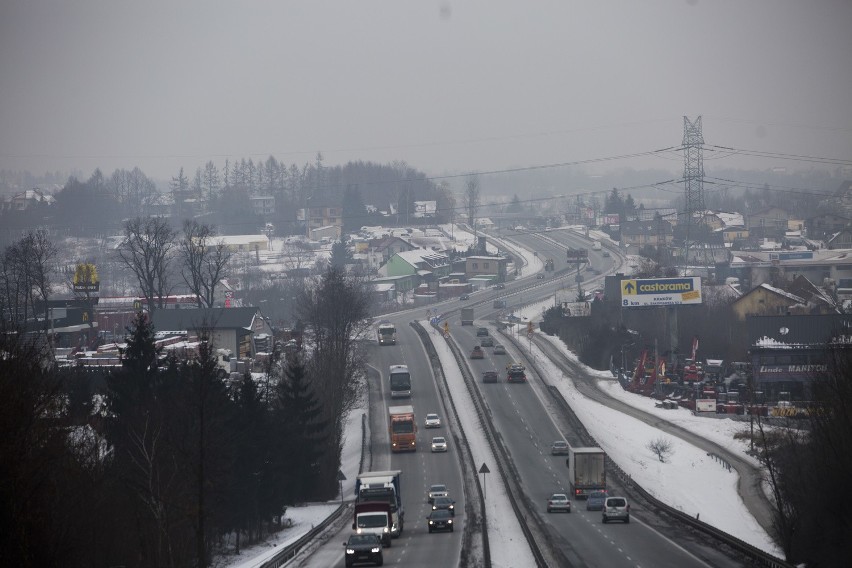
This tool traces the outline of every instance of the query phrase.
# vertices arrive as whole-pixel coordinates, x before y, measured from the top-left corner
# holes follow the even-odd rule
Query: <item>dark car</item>
[[[505,285],[502,283],[498,283],[493,287],[496,289],[505,289]]]
[[[507,379],[508,382],[526,382],[525,369],[524,365],[516,364],[511,364],[508,366]]]
[[[492,347],[494,346],[494,342],[492,337],[488,336],[482,338],[480,344],[483,347]]]
[[[488,329],[484,327],[481,327],[477,329],[477,331],[476,335],[479,337],[489,336],[489,334]]]
[[[451,515],[455,516],[455,511],[454,507],[455,501],[448,497],[438,497],[433,500],[432,507],[432,511],[441,510],[445,510],[450,511]]]
[[[497,371],[490,370],[492,371],[483,371],[483,383],[499,382],[499,376]]]
[[[484,352],[481,347],[482,346],[477,345],[473,349],[471,353],[471,359],[483,359],[484,357]]]
[[[538,279],[544,279],[545,277],[546,276],[542,273],[538,273],[536,277]]]
[[[370,563],[375,565],[382,566],[383,562],[382,544],[378,534],[351,534],[348,541],[343,543],[345,550],[345,564],[347,567],[352,566],[357,563]]]
[[[467,294],[463,294],[458,298],[461,300],[469,300],[469,295]]]
[[[602,510],[607,496],[607,493],[604,491],[594,491],[588,494],[586,505],[586,510],[592,511],[597,510]]]
[[[428,529],[430,533],[437,531],[448,531],[453,532],[454,528],[453,523],[454,523],[453,516],[448,510],[434,510],[427,517],[428,525]]]

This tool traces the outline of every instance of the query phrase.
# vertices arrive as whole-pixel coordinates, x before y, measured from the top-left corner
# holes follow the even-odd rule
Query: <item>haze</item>
[[[684,116],[702,116],[706,143],[753,150],[852,159],[852,32],[852,1],[654,1],[566,2],[456,1],[164,2],[5,0],[0,7],[0,168],[45,172],[139,167],[150,176],[168,180],[183,166],[189,174],[209,160],[274,157],[288,163],[306,163],[320,150],[329,164],[366,160],[384,163],[400,159],[432,175],[599,159],[680,145]],[[619,167],[683,169],[674,155],[615,160],[582,167],[592,171]],[[812,164],[732,156],[726,167],[807,169]]]

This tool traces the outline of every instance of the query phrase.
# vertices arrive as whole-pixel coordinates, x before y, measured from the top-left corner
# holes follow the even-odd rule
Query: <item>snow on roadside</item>
[[[426,322],[422,320],[421,324],[426,328],[438,354],[466,437],[472,454],[476,472],[484,462],[493,473],[485,475],[485,500],[491,560],[494,568],[525,566],[535,566],[535,560],[524,538],[523,533],[509,501],[506,488],[499,477],[496,462],[481,425],[475,412],[463,412],[474,407],[455,359],[448,345],[441,335]]]
[[[676,437],[661,433],[658,429],[587,398],[578,391],[572,378],[567,376],[536,347],[521,344],[528,353],[531,347],[536,363],[552,384],[556,386],[582,422],[610,458],[638,484],[661,501],[718,528],[776,556],[783,557],[783,553],[748,510],[737,492],[738,474],[727,469],[701,449]],[[685,415],[675,410],[659,416],[682,426],[694,433],[746,455],[742,444],[733,442],[733,433],[738,430],[734,421]],[[664,464],[647,447],[649,443],[661,438],[672,442],[672,453]],[[610,378],[602,389],[613,394],[622,387],[616,383],[612,386],[611,373],[588,369],[590,373]],[[529,306],[523,312],[534,319],[549,302]],[[547,338],[571,358],[577,359],[558,338]],[[645,401],[619,396],[644,410]]]
[[[229,555],[218,556],[216,565],[225,568],[257,568],[276,554],[284,547],[296,541],[332,514],[339,505],[339,500],[323,503],[316,503],[287,507],[285,522],[293,522],[291,526],[269,537],[264,542],[243,548],[239,556]],[[354,501],[355,481],[359,471],[362,444],[361,417],[366,411],[366,400],[364,400],[349,413],[346,426],[341,469],[347,479],[343,483],[343,501]]]

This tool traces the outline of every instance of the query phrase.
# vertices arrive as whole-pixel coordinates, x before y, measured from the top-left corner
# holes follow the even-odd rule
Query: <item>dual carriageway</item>
[[[438,305],[450,323],[450,341],[457,346],[458,361],[468,381],[476,381],[485,370],[497,370],[502,380],[498,383],[472,385],[479,406],[510,462],[507,475],[515,477],[510,484],[515,500],[522,503],[522,522],[533,529],[529,536],[542,551],[535,563],[550,566],[626,567],[647,566],[742,566],[744,561],[706,537],[673,523],[641,501],[633,501],[632,524],[602,524],[599,512],[586,512],[583,501],[575,502],[571,515],[547,515],[544,505],[547,498],[553,492],[568,492],[568,473],[563,457],[549,455],[552,441],[565,438],[573,445],[588,445],[587,435],[570,415],[570,409],[554,398],[545,378],[537,376],[534,361],[525,361],[526,337],[514,339],[490,326],[490,333],[508,348],[507,355],[494,355],[489,348],[483,360],[471,360],[464,356],[478,341],[475,328],[497,320],[498,312],[490,308],[494,299],[506,299],[509,306],[528,304],[552,296],[558,289],[575,288],[576,265],[565,260],[565,247],[589,248],[589,242],[570,230],[556,230],[545,233],[512,236],[517,244],[555,261],[555,271],[543,280],[527,277],[507,284],[505,289],[476,292],[469,302],[448,301]],[[387,566],[463,566],[482,553],[480,542],[473,533],[480,530],[475,474],[478,464],[466,463],[468,453],[457,446],[459,424],[442,385],[434,372],[434,351],[409,323],[420,315],[419,308],[385,318],[397,327],[397,345],[371,348],[370,361],[375,372],[369,381],[371,452],[365,470],[401,469],[406,530],[383,555]],[[390,453],[387,429],[387,407],[400,403],[390,398],[386,371],[393,364],[407,364],[412,374],[412,400],[418,422],[418,452]],[[428,486],[435,483],[445,483],[456,502],[456,532],[429,534],[426,524]],[[342,530],[299,565],[304,566],[344,566],[340,543],[350,531],[351,515],[342,522]],[[621,267],[622,255],[589,250],[589,267],[583,287],[590,288]],[[528,383],[505,383],[505,366],[511,359],[526,363]],[[434,454],[428,450],[432,435],[445,435],[450,441],[450,452]],[[475,306],[477,325],[459,326],[458,308]],[[423,428],[423,416],[435,411],[444,419],[441,430]],[[631,494],[616,476],[608,476],[609,494]],[[529,546],[522,534],[512,535],[516,546]],[[454,402],[457,413],[476,411]],[[508,566],[505,559],[493,558],[493,566]],[[493,474],[490,483],[499,482]]]

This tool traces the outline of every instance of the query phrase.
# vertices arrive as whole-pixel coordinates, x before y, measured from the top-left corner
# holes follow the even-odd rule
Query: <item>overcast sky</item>
[[[183,166],[189,176],[209,159],[222,167],[226,158],[264,159],[271,154],[283,162],[303,164],[322,151],[328,166],[355,160],[402,161],[429,173],[484,171],[615,157],[681,145],[684,116],[703,116],[704,142],[734,148],[852,160],[852,0],[700,0],[524,1],[518,0],[244,1],[1,0],[0,5],[0,167],[33,171],[105,171],[138,166],[151,177],[168,180]],[[584,168],[588,171],[631,167],[682,170],[681,157],[673,154],[604,161]],[[802,169],[813,163],[740,157],[719,160],[729,167]]]

